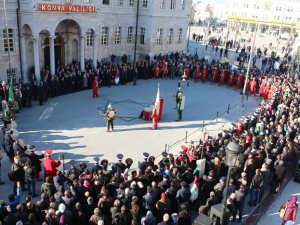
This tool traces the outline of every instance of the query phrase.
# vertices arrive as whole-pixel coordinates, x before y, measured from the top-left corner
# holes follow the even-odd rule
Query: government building
[[[1,16],[0,25],[2,33],[0,41],[0,68],[1,80],[6,80],[11,76],[15,79],[23,78],[26,82],[30,75],[30,71],[35,71],[36,77],[39,81],[42,68],[49,67],[51,75],[55,74],[58,65],[65,65],[74,61],[80,62],[81,71],[85,70],[85,59],[92,59],[95,67],[98,60],[109,60],[112,54],[120,58],[123,54],[127,55],[129,61],[137,60],[143,58],[147,55],[152,56],[158,53],[164,53],[186,50],[186,38],[190,9],[192,0],[71,0],[4,0],[0,9]],[[9,70],[9,60],[11,64],[11,70]],[[7,30],[5,26],[7,20]]]

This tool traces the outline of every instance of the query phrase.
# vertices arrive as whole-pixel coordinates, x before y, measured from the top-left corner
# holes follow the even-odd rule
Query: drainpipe
[[[22,61],[22,57],[26,57],[22,55],[21,46],[21,35],[20,18],[20,0],[17,1],[18,6],[16,10],[17,18],[18,35],[18,39],[19,51],[19,56],[20,68],[21,76],[22,80],[24,80],[23,73]]]
[[[134,63],[136,62],[136,58],[137,44],[138,29],[139,15],[139,2],[141,1],[137,0],[137,4],[136,19],[135,33],[135,37],[134,50]]]

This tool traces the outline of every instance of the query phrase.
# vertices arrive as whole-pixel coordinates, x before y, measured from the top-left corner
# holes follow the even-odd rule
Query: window
[[[115,38],[114,43],[117,44],[121,44],[121,32],[122,28],[120,27],[116,27],[115,30]]]
[[[7,50],[14,51],[14,38],[13,29],[8,29],[8,36],[7,38],[7,33],[5,28],[3,31],[3,38],[4,48],[5,52],[7,52],[9,51]],[[8,48],[9,45],[9,50]]]
[[[157,31],[156,41],[156,45],[162,45],[162,35],[163,29],[162,28],[158,28]]]
[[[84,3],[91,3],[93,1],[91,0],[83,0]]]
[[[8,82],[11,78],[13,79],[13,83],[17,82],[16,81],[16,70],[18,69],[14,68],[10,68],[12,69],[7,69],[7,78]]]
[[[143,0],[142,2],[142,6],[143,8],[147,8],[148,6],[148,0]]]
[[[109,28],[107,27],[102,27],[101,40],[101,45],[108,45],[108,40]]]
[[[93,37],[94,39],[93,34],[93,30],[89,29],[88,30],[87,32],[86,45],[90,47],[91,46],[93,46]]]
[[[105,5],[109,5],[110,4],[110,0],[102,0],[102,4]]]
[[[167,38],[167,44],[170,45],[173,43],[173,30],[171,27],[168,31]]]
[[[165,7],[165,0],[161,0],[160,7],[162,9],[166,8]]]
[[[133,27],[128,27],[127,38],[127,44],[132,44],[133,42]]]
[[[177,44],[181,44],[182,42],[182,30],[183,32],[182,28],[179,28],[178,31]]]
[[[185,0],[181,0],[181,9],[184,10],[185,10]]]
[[[129,0],[129,6],[135,6],[135,0]]]
[[[170,9],[175,10],[175,0],[171,0],[171,2]]]
[[[143,27],[141,27],[140,33],[141,31],[140,36],[140,44],[145,44],[145,28]]]
[[[123,6],[123,0],[118,0],[117,3],[118,6]]]

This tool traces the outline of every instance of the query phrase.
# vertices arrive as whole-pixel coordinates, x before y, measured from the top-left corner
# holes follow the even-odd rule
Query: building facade
[[[275,35],[273,36],[288,35],[286,36],[292,35],[297,32],[298,28],[297,25],[300,21],[300,0],[288,0],[284,1],[280,0],[267,0],[263,1],[251,0],[230,0],[229,5],[228,22],[227,27],[228,25],[229,30],[234,30],[238,32],[250,32],[250,33],[255,31],[256,24],[258,24],[258,34]]]
[[[70,1],[54,0],[6,0],[7,25],[8,29],[8,39],[5,27],[5,18],[1,17],[0,24],[2,32],[0,42],[0,69],[1,79],[5,80],[11,75],[17,78],[23,78],[26,82],[33,71],[39,81],[41,68],[49,67],[52,76],[59,65],[65,65],[73,61],[78,61],[83,72],[85,59],[92,59],[95,67],[98,60],[109,59],[111,55],[121,56],[127,54],[129,61],[133,60],[135,51],[137,59],[142,58],[146,55],[186,50],[186,36],[191,0],[74,0]],[[9,71],[9,64],[8,49],[10,53],[11,71]],[[0,11],[4,16],[3,7]]]

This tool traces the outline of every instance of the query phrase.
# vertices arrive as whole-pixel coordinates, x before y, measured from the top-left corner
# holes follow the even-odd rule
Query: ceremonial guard
[[[270,88],[270,81],[268,81],[263,91],[263,97],[266,99],[268,99]]]
[[[220,80],[220,85],[224,85],[225,84],[227,75],[226,76],[226,71],[224,68],[221,73]]]
[[[242,88],[243,82],[244,79],[242,74],[240,73],[237,79],[237,88],[240,89]]]
[[[11,136],[13,132],[11,129],[6,129],[5,131],[5,135],[2,142],[2,146],[5,152],[9,158],[10,162],[13,163],[14,161],[14,159],[13,159],[15,155],[14,152],[14,147],[13,149],[14,143],[14,141],[12,137]]]
[[[160,74],[160,69],[158,61],[154,66],[153,70],[154,78],[154,79],[159,78]]]
[[[218,82],[218,78],[219,74],[218,68],[216,65],[214,68],[213,66],[212,75],[212,83],[217,83]]]
[[[207,79],[208,73],[208,69],[206,64],[204,64],[202,70],[202,74],[201,79],[204,83]]]
[[[197,64],[195,69],[194,70],[194,81],[197,82],[199,80],[200,76],[200,68],[199,64]]]
[[[138,167],[140,170],[143,175],[146,169],[149,165],[148,159],[149,157],[149,153],[145,152],[144,151],[143,156],[144,161],[139,163]]]
[[[98,175],[98,171],[101,170],[102,170],[102,166],[100,164],[100,158],[99,157],[95,157],[93,158],[94,164],[92,168],[91,172],[96,175],[97,173]]]
[[[231,74],[229,78],[228,83],[227,83],[229,87],[235,86],[234,85],[236,77],[235,76],[235,72],[233,71],[231,71]]]
[[[165,58],[163,61],[162,68],[162,74],[164,79],[167,79],[168,75],[168,62]]]
[[[152,110],[151,116],[152,120],[152,129],[157,129],[158,122],[159,118],[158,106],[155,104]]]
[[[262,79],[262,81],[260,85],[259,92],[259,94],[262,98],[264,94],[264,90],[266,85],[266,79]]]
[[[117,158],[118,162],[113,165],[112,168],[112,174],[115,175],[113,174],[118,173],[120,176],[123,172],[124,174],[125,169],[127,168],[125,164],[122,162],[123,156],[124,158],[123,154],[117,154]]]
[[[57,166],[58,168],[61,164],[60,158],[58,158],[58,161],[56,161],[51,158],[52,154],[52,150],[51,149],[47,149],[45,152],[44,167],[44,179],[49,176],[52,183],[53,181],[53,177],[56,176],[57,170]]]
[[[183,93],[180,89],[179,92],[178,92],[176,97],[177,107],[176,106],[177,112],[177,120],[175,121],[181,121],[182,119],[182,112],[184,108],[184,98]]]
[[[115,118],[116,111],[113,108],[111,104],[109,104],[107,109],[107,113],[106,111],[105,115],[107,119],[107,130],[109,133],[110,129],[110,127],[112,131],[114,130],[114,126],[113,122]]]
[[[256,86],[257,84],[255,76],[254,78],[253,76],[250,84],[250,91],[251,95],[254,95],[256,92]]]
[[[98,98],[99,97],[98,90],[99,84],[97,79],[99,78],[96,76],[95,75],[92,86],[93,90],[93,98],[97,97]]]
[[[40,173],[42,170],[41,164],[41,160],[44,158],[44,154],[38,155],[34,153],[36,153],[36,149],[33,145],[29,147],[29,153],[28,157],[30,160],[35,169],[35,174],[37,182],[38,181],[43,181],[40,178]],[[26,152],[28,152],[27,150]]]

